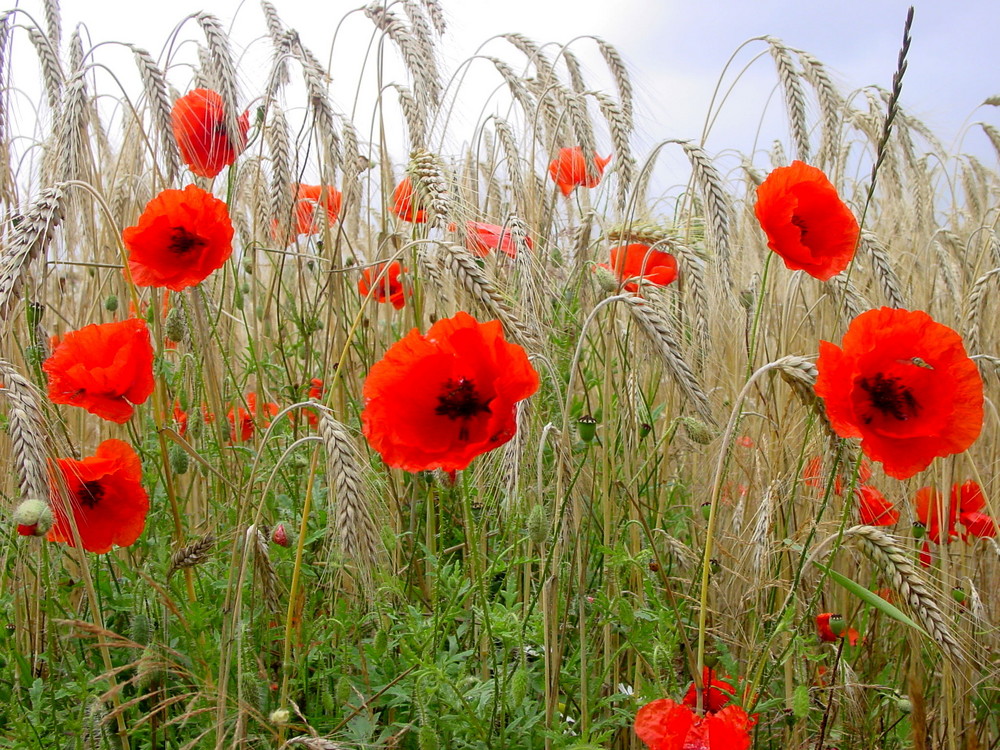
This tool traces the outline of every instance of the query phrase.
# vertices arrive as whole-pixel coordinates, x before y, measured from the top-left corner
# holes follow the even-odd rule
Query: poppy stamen
[[[204,239],[188,231],[185,227],[179,226],[171,227],[170,240],[167,248],[172,252],[178,254],[183,254],[192,250],[204,248],[207,244]]]
[[[75,495],[79,503],[89,509],[93,509],[104,498],[105,490],[104,486],[99,481],[93,480],[84,482]]]
[[[808,229],[803,219],[796,215],[793,215],[790,220],[792,224],[798,228],[800,232],[800,242],[804,245],[806,245],[806,238],[808,233]]]
[[[444,390],[438,398],[438,405],[435,409],[435,413],[453,420],[458,419],[468,420],[481,413],[490,413],[489,403],[492,399],[483,400],[479,395],[472,380],[461,377],[457,382],[449,378],[444,384]]]
[[[885,378],[882,373],[877,373],[871,378],[864,378],[859,381],[860,387],[869,394],[871,405],[885,416],[890,416],[899,421],[906,421],[911,417],[917,416],[920,407],[909,388],[900,384],[900,378],[896,377]],[[871,424],[871,416],[865,416],[865,424]]]

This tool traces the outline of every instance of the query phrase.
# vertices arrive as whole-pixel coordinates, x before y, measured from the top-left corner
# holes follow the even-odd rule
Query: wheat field
[[[370,43],[355,69],[331,70],[267,0],[254,7],[266,64],[249,71],[241,42],[209,11],[180,20],[159,51],[63,29],[58,0],[0,13],[0,386],[5,529],[0,562],[0,748],[616,748],[988,749],[1000,747],[1000,548],[996,539],[1000,341],[993,298],[1000,275],[1000,179],[996,161],[953,152],[904,107],[911,18],[906,21],[894,78],[847,95],[816,57],[772,36],[753,40],[785,106],[788,136],[763,152],[719,158],[695,134],[659,133],[652,149],[637,147],[633,75],[612,41],[594,35],[562,45],[511,33],[495,36],[455,69],[445,68],[446,11],[437,0],[376,1],[344,16]],[[827,349],[874,312],[923,311],[954,338],[968,383],[948,417],[944,358],[889,354],[890,366],[927,385],[921,404],[892,377],[856,380],[854,393],[900,424],[875,453],[869,416],[848,436],[834,404]],[[844,244],[845,266],[824,280],[788,266],[766,227],[765,183],[798,161],[822,171],[856,225]],[[636,713],[666,698],[693,728],[675,737],[644,735]],[[940,416],[926,463],[897,436]],[[668,190],[654,176],[665,153],[684,159],[686,185]],[[468,357],[476,369],[429,395],[426,384]],[[972,125],[1000,156],[1000,123]],[[597,49],[607,69],[592,71],[579,63],[580,48]],[[716,727],[738,712],[745,719],[737,741]],[[816,236],[793,215],[796,242]],[[977,116],[998,122],[996,97]]]

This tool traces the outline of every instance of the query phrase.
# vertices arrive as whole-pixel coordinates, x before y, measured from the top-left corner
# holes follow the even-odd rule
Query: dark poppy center
[[[444,382],[442,391],[438,397],[438,404],[435,409],[435,414],[447,417],[452,420],[462,419],[467,421],[483,413],[490,413],[489,402],[493,399],[485,399],[478,393],[472,379],[461,378],[456,381],[451,378]],[[468,432],[467,427],[463,425],[460,432],[460,438],[468,440]]]
[[[175,254],[183,255],[193,250],[198,250],[206,246],[206,241],[197,235],[190,232],[184,227],[177,226],[171,228],[170,241],[168,245],[168,249]]]
[[[99,481],[93,480],[84,482],[76,494],[76,498],[79,503],[89,509],[95,508],[104,497],[105,489]]]
[[[804,220],[800,217],[794,214],[791,218],[791,223],[799,229],[800,233],[800,241],[802,244],[806,244],[806,239],[808,232],[808,228]]]
[[[900,382],[900,377],[886,377],[881,373],[876,373],[873,377],[860,379],[859,385],[868,395],[871,405],[885,417],[890,417],[899,421],[905,421],[916,416],[920,410],[920,406],[909,388]],[[872,420],[871,414],[863,417],[866,424],[870,424]]]

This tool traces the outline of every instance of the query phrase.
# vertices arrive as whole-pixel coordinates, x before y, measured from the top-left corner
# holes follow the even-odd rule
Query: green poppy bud
[[[596,430],[597,422],[591,415],[584,415],[577,420],[578,432],[581,440],[586,443],[592,442],[596,435]]]
[[[963,588],[959,587],[954,587],[951,592],[952,597],[956,602],[960,604],[964,604],[966,600],[967,595]]]
[[[116,295],[112,294],[105,299],[104,306],[107,311],[112,313],[117,311],[119,306],[119,301]]]
[[[913,522],[912,532],[914,539],[921,539],[925,536],[926,530],[925,525],[919,522]]]
[[[711,513],[711,509],[712,505],[711,502],[704,502],[701,506],[701,513],[704,519],[704,520],[708,521],[710,517]]]
[[[846,629],[846,623],[843,617],[838,614],[834,614],[829,617],[828,625],[831,632],[838,638],[842,636]]]

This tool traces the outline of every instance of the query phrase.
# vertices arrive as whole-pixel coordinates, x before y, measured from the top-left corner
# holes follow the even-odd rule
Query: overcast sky
[[[650,144],[665,138],[699,138],[715,85],[730,55],[748,38],[765,35],[778,36],[789,46],[808,51],[828,66],[845,92],[873,83],[889,89],[909,3],[902,0],[842,0],[838,2],[755,0],[441,0],[450,26],[442,51],[448,71],[494,34],[516,30],[540,42],[566,42],[580,35],[596,34],[615,44],[632,68],[638,96],[640,140]],[[953,145],[966,121],[984,120],[1000,127],[1000,108],[978,107],[987,96],[1000,94],[1000,0],[935,1],[917,2],[908,70],[903,87],[902,105],[932,128],[946,145]],[[133,0],[61,0],[64,28],[84,20],[94,42],[112,39],[139,43],[158,56],[173,26],[187,14],[205,8],[232,26],[236,46],[269,53],[261,11],[256,0],[176,0],[138,3]],[[735,88],[706,144],[711,153],[734,149],[748,154],[754,146],[758,122],[777,81],[771,59],[766,55],[754,62]],[[339,0],[273,0],[281,17],[325,61],[339,21],[359,4]],[[356,80],[347,69],[369,42],[372,26],[358,13],[341,30],[333,73],[335,80]],[[603,62],[584,40],[572,46],[598,82],[607,80]],[[973,129],[962,147],[996,163],[982,134]],[[759,41],[741,51],[729,79],[766,46]],[[243,67],[244,87],[250,89],[261,72]],[[779,93],[768,107],[778,116],[783,110]],[[787,141],[787,131],[771,134],[760,146],[767,149],[776,135]],[[193,24],[181,36],[200,38]],[[486,49],[497,55],[498,41]],[[23,7],[31,9],[34,0],[25,0]],[[346,110],[351,101],[337,103]]]

